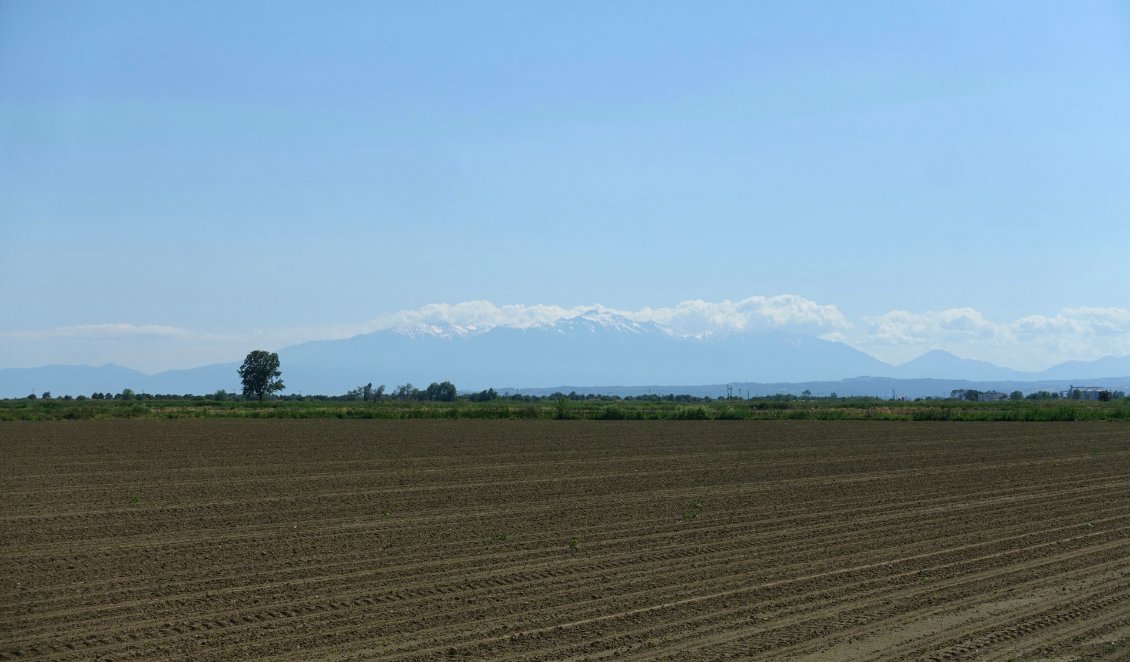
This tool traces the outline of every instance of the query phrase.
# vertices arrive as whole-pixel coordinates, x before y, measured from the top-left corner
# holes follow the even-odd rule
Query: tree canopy
[[[280,364],[278,354],[261,350],[254,350],[248,354],[238,372],[241,378],[243,386],[243,394],[248,397],[254,397],[261,401],[267,396],[284,388],[284,384],[281,378]]]
[[[455,400],[457,393],[456,387],[449,381],[445,381],[441,383],[431,383],[426,390],[426,395],[428,400],[437,401],[443,401],[450,402]]]

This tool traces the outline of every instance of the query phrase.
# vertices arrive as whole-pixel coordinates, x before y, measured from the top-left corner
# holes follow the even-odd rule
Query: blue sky
[[[0,4],[0,342],[0,367],[111,361],[150,370],[240,358],[252,344],[272,346],[369,330],[420,307],[477,301],[568,310],[598,304],[635,314],[699,302],[708,310],[761,310],[762,300],[800,302],[797,324],[810,330],[802,309],[834,309],[836,318],[816,329],[894,362],[934,347],[1017,367],[1038,368],[1063,359],[1130,353],[1130,194],[1130,8],[1115,2],[660,3],[656,2],[58,3],[9,1]]]

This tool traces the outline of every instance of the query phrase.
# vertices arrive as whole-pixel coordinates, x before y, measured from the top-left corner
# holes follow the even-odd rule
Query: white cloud
[[[964,357],[985,360],[1019,369],[1038,370],[1063,361],[1073,359],[1088,360],[1107,355],[1130,355],[1130,309],[1113,308],[1067,308],[1052,316],[1031,315],[1008,321],[991,320],[972,308],[959,308],[919,313],[897,310],[867,320],[867,332],[851,340],[853,345],[889,361],[900,362],[932,349],[942,349]]]
[[[1077,320],[1084,321],[1096,335],[1116,335],[1130,333],[1130,309],[1116,308],[1111,307],[1107,308],[1085,307],[1065,309],[1063,313]]]
[[[363,326],[372,331],[396,328],[438,325],[447,325],[466,333],[483,332],[498,327],[527,328],[535,324],[552,322],[560,319],[579,315],[593,307],[582,307],[566,308],[549,305],[528,305],[514,304],[500,305],[487,301],[478,300],[454,304],[429,304],[417,309],[402,311],[382,316]]]
[[[486,301],[473,301],[456,304],[430,304],[414,310],[403,311],[380,317],[368,325],[370,330],[441,325],[453,327],[458,332],[470,333],[487,331],[497,327],[526,328],[530,326],[585,314],[616,315],[638,322],[652,322],[676,335],[697,337],[732,332],[786,329],[802,332],[818,333],[850,329],[851,325],[843,314],[833,305],[820,304],[796,295],[785,294],[771,297],[755,296],[737,301],[708,302],[701,300],[688,300],[671,307],[647,307],[637,310],[614,309],[598,304],[570,307],[513,304],[499,305]]]
[[[675,334],[696,337],[729,332],[785,329],[815,333],[838,329],[842,330],[852,328],[845,316],[833,305],[820,304],[796,295],[785,294],[771,297],[753,296],[737,301],[708,302],[700,300],[684,301],[671,308],[645,308],[638,312],[622,314],[638,321],[652,321],[665,327]]]
[[[870,328],[869,340],[875,344],[909,345],[933,342],[940,338],[958,337],[966,339],[973,338],[990,338],[996,333],[996,326],[985,319],[981,313],[970,308],[957,308],[940,311],[932,311],[924,313],[914,313],[907,311],[895,310],[874,318],[867,318]]]

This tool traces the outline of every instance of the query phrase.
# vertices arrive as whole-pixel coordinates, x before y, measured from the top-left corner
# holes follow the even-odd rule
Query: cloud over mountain
[[[500,327],[525,329],[537,324],[547,324],[571,317],[613,315],[637,322],[652,322],[675,336],[700,337],[737,332],[787,330],[815,335],[851,329],[852,325],[835,305],[822,304],[791,293],[771,297],[753,296],[737,301],[726,300],[715,302],[688,300],[669,307],[646,307],[636,310],[611,308],[598,304],[570,307],[514,304],[500,305],[487,301],[473,301],[456,304],[433,304],[380,317],[368,325],[368,330],[443,328],[456,333],[477,333]]]
[[[833,303],[819,302],[793,293],[716,301],[693,299],[666,306],[627,309],[600,305],[500,304],[484,300],[432,304],[382,315],[366,322],[285,328],[197,330],[162,324],[109,323],[72,325],[40,330],[14,330],[0,333],[0,367],[29,367],[47,364],[88,364],[117,363],[148,372],[238,360],[251,348],[279,349],[307,341],[347,338],[376,331],[397,330],[408,335],[471,336],[497,329],[527,329],[579,317],[601,323],[643,325],[673,337],[707,339],[736,335],[785,332],[845,343],[890,363],[902,363],[932,350],[943,350],[964,358],[976,359],[1023,370],[1039,370],[1063,361],[1130,355],[1130,309],[1118,307],[1067,307],[1053,314],[1030,314],[1010,320],[993,319],[971,307],[959,307],[936,311],[892,310],[880,315],[851,320]]]
[[[1009,321],[990,320],[973,308],[957,308],[919,313],[897,310],[866,319],[866,332],[852,339],[854,345],[888,360],[907,359],[932,349],[941,349],[970,358],[977,358],[1022,369],[1039,369],[1060,361],[1072,359],[1092,359],[1107,355],[1130,355],[1130,310],[1116,307],[1064,308],[1055,315],[1028,315]]]

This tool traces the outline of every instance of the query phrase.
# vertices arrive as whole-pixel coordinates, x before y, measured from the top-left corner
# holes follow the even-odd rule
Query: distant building
[[[978,392],[977,400],[982,402],[1001,401],[1008,399],[1008,394],[1003,392],[991,390],[989,391]]]
[[[1109,400],[1111,397],[1111,393],[1108,389],[1098,386],[1070,386],[1068,390],[1062,393],[1062,397],[1066,398],[1082,400]]]

